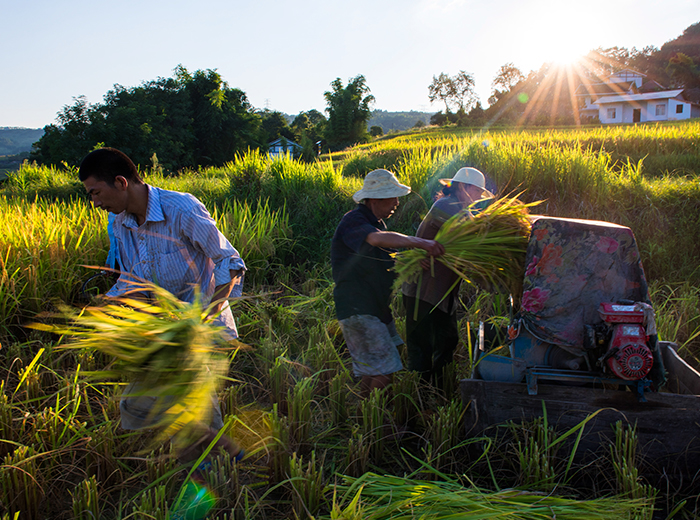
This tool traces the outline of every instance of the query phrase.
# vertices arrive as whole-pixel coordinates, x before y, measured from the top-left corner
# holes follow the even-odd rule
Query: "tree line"
[[[374,100],[362,75],[352,78],[345,86],[339,77],[331,83],[331,89],[325,93],[328,117],[316,110],[300,112],[290,124],[279,111],[257,110],[251,105],[243,91],[229,86],[215,70],[198,70],[192,73],[180,65],[175,68],[173,77],[156,79],[131,88],[117,85],[105,95],[102,103],[90,105],[82,95],[58,112],[57,123],[45,126],[44,134],[34,145],[30,158],[41,164],[62,164],[77,165],[86,154],[96,147],[109,146],[122,150],[142,167],[161,167],[168,171],[222,165],[249,149],[266,149],[269,142],[281,137],[301,144],[303,158],[310,160],[316,156],[321,145],[326,150],[334,150],[368,139],[367,122],[371,114],[369,106]]]
[[[372,115],[371,107],[374,99],[363,75],[359,75],[344,84],[340,78],[335,79],[324,94],[327,116],[316,110],[301,112],[289,123],[281,112],[254,109],[243,91],[230,87],[215,70],[198,70],[193,73],[178,65],[171,78],[159,78],[130,89],[117,85],[105,95],[102,103],[90,105],[84,97],[77,97],[58,114],[56,123],[45,127],[43,136],[34,146],[30,158],[42,164],[78,164],[82,157],[97,146],[111,146],[121,149],[143,167],[161,166],[168,171],[222,165],[248,149],[266,149],[269,142],[281,137],[301,144],[301,158],[311,161],[321,150],[332,151],[370,139],[367,124]],[[434,77],[428,88],[429,101],[444,103],[445,110],[432,115],[430,124],[454,123],[465,126],[528,124],[541,125],[569,125],[578,123],[574,91],[579,84],[599,81],[618,70],[631,68],[664,86],[696,89],[700,96],[700,22],[687,28],[682,35],[658,48],[650,46],[640,50],[618,47],[594,49],[578,65],[567,70],[547,64],[526,75],[512,63],[502,65],[493,81],[488,108],[484,109],[474,90],[474,77],[463,69],[453,76],[443,72]],[[380,135],[383,128],[374,125],[370,134]],[[415,126],[422,126],[425,122],[416,117]]]

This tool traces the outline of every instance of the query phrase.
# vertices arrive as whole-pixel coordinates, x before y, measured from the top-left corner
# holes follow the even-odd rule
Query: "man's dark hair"
[[[448,196],[453,195],[457,190],[457,188],[454,183],[451,184],[443,186],[442,191],[442,195],[444,196]]]
[[[79,168],[79,179],[84,182],[88,177],[92,177],[99,181],[103,181],[113,187],[117,176],[122,176],[130,182],[137,184],[144,184],[138,173],[136,166],[126,154],[114,148],[100,148],[91,152],[83,159]]]

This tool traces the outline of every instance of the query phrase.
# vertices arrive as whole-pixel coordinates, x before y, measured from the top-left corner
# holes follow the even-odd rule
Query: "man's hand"
[[[445,253],[444,246],[438,242],[434,240],[424,239],[418,239],[422,241],[418,247],[425,250],[430,256],[439,256]]]
[[[230,270],[231,282],[216,287],[212,299],[213,304],[208,315],[210,317],[216,316],[220,313],[230,294],[234,286],[239,283],[243,275],[243,270]]]

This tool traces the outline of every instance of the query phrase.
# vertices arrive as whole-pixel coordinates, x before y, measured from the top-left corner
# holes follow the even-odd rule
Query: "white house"
[[[590,120],[597,116],[602,124],[680,120],[700,116],[700,105],[684,98],[684,89],[667,90],[654,81],[645,81],[646,75],[626,69],[610,76],[605,83],[589,84],[580,85],[575,92],[576,96],[583,99],[579,113],[582,121]]]
[[[302,146],[288,139],[282,137],[269,143],[268,146],[268,154],[273,157],[289,153],[292,157],[296,157],[300,155],[303,149]]]

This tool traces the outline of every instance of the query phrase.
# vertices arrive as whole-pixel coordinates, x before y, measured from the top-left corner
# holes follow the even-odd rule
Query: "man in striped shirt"
[[[238,337],[236,327],[227,297],[241,295],[245,264],[236,250],[217,228],[216,224],[202,203],[190,194],[160,189],[146,184],[142,181],[134,164],[123,152],[112,148],[100,148],[88,154],[80,164],[79,177],[96,207],[114,214],[113,231],[118,247],[121,273],[115,285],[108,291],[107,296],[115,297],[123,295],[131,289],[130,281],[136,279],[148,280],[167,290],[183,301],[193,302],[198,286],[207,300],[215,303],[212,312],[218,325],[224,326],[230,339]],[[153,398],[142,394],[137,382],[128,387],[120,404],[122,427],[129,429],[148,428],[155,419],[150,412]],[[223,424],[218,402],[213,402],[213,416],[205,440],[212,439]],[[234,445],[225,447],[235,455],[239,452]]]

